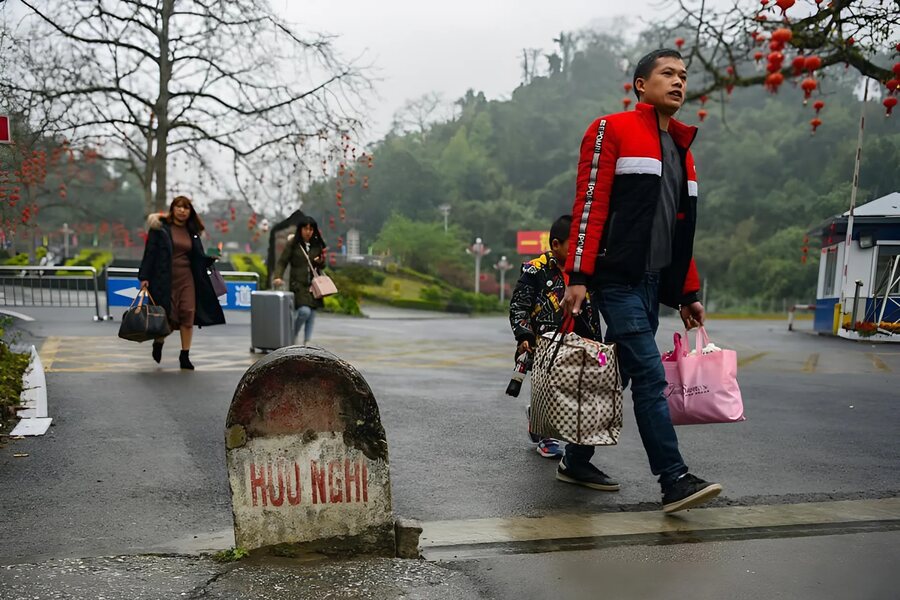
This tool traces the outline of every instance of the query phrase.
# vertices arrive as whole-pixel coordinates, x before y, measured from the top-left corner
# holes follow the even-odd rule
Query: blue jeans
[[[308,343],[311,338],[315,316],[315,310],[308,306],[301,306],[296,310],[293,327],[294,340],[296,341],[301,328],[304,328],[304,335],[303,344]]]
[[[658,295],[659,273],[648,271],[638,285],[605,284],[591,293],[607,325],[606,343],[616,343],[621,376],[625,386],[630,381],[637,425],[653,474],[657,475],[664,490],[688,470],[679,452],[677,437],[670,416],[667,402],[663,394],[666,387],[665,373],[655,338],[659,323],[659,308]],[[568,444],[566,448],[566,464],[589,461],[594,452],[594,447]]]

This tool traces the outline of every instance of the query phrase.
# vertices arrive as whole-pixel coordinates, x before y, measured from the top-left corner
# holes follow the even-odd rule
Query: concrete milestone
[[[249,368],[237,386],[226,421],[226,455],[232,498],[236,546],[250,549],[297,543],[310,549],[394,554],[394,530],[387,444],[376,401],[368,384],[351,365],[324,350],[306,347],[287,347],[270,354]]]

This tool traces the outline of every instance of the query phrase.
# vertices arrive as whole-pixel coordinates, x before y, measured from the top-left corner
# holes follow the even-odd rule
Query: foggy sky
[[[642,21],[672,10],[659,8],[671,4],[657,0],[630,0],[626,2],[605,0],[456,0],[444,2],[427,0],[272,0],[273,9],[284,18],[305,30],[320,31],[338,35],[337,47],[346,57],[360,57],[360,63],[375,65],[377,97],[371,97],[367,138],[378,138],[388,130],[394,113],[405,101],[433,91],[440,92],[448,103],[462,96],[469,87],[483,92],[490,98],[507,97],[520,82],[521,49],[528,48],[554,49],[553,39],[562,31],[568,32],[589,27],[609,28],[621,25],[620,17],[627,17],[636,29]]]

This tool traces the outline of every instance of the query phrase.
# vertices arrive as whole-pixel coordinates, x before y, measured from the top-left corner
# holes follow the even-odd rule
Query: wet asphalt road
[[[48,436],[13,442],[1,450],[0,533],[18,540],[0,550],[0,563],[31,558],[130,553],[173,548],[231,527],[231,517],[224,463],[223,426],[228,404],[243,370],[257,355],[247,353],[249,330],[247,315],[232,315],[232,325],[198,331],[194,350],[197,372],[178,371],[176,354],[167,347],[162,368],[149,359],[149,347],[115,339],[116,323],[72,322],[71,314],[34,311],[39,320],[23,324],[23,339],[57,347],[49,365],[50,413],[55,420]],[[388,436],[396,513],[424,520],[547,514],[553,512],[657,509],[658,493],[629,411],[619,446],[599,449],[594,462],[619,478],[623,491],[613,494],[598,493],[555,482],[553,462],[537,456],[526,440],[524,410],[527,387],[518,400],[503,395],[509,374],[511,339],[503,318],[419,319],[351,319],[324,315],[317,322],[316,342],[356,364],[376,392]],[[900,496],[900,417],[895,409],[900,395],[900,347],[863,345],[786,331],[782,322],[712,322],[708,330],[719,345],[736,348],[743,359],[765,353],[739,370],[748,421],[735,425],[679,427],[682,452],[693,471],[726,487],[720,505]],[[668,319],[659,334],[663,347],[677,323]],[[29,453],[27,458],[12,458],[13,451]],[[376,316],[404,316],[385,311]]]
[[[19,324],[22,340],[36,343],[49,367],[50,412],[55,424],[46,437],[15,441],[0,450],[0,538],[9,541],[0,548],[0,565],[51,559],[223,547],[222,533],[232,526],[222,443],[224,420],[233,391],[244,369],[258,356],[250,354],[248,316],[232,313],[229,326],[198,331],[193,352],[197,372],[179,372],[176,352],[167,347],[162,368],[151,362],[148,345],[130,344],[115,338],[117,323],[91,323],[88,311],[20,309],[38,320]],[[553,462],[539,457],[526,441],[524,411],[527,386],[518,400],[503,395],[511,367],[511,336],[504,318],[409,319],[407,314],[378,309],[371,320],[320,315],[314,342],[357,365],[378,398],[390,448],[395,510],[400,516],[437,520],[585,512],[658,509],[658,494],[629,410],[619,446],[598,450],[594,461],[621,481],[622,492],[606,495],[555,482]],[[900,420],[896,409],[900,394],[900,347],[854,343],[787,331],[782,321],[711,321],[709,331],[717,345],[739,350],[740,378],[748,419],[741,424],[678,428],[683,454],[693,471],[726,486],[718,505],[770,504],[900,496]],[[449,564],[464,575],[487,597],[519,597],[540,580],[553,581],[567,564],[581,565],[605,558],[610,549]],[[861,558],[897,537],[887,532],[867,546],[861,533]],[[664,320],[658,340],[666,348],[677,322]],[[742,550],[764,559],[767,545],[742,542]],[[645,548],[642,561],[669,560]],[[797,550],[782,539],[780,555],[789,556]],[[842,536],[821,560],[835,559]],[[674,554],[690,559],[690,548]]]

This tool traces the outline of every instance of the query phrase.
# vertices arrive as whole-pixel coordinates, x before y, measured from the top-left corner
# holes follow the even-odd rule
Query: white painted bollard
[[[320,348],[288,347],[272,352],[247,370],[236,390],[226,421],[226,457],[232,496],[236,546],[249,549],[285,544],[298,544],[314,549],[347,553],[375,553],[394,555],[394,531],[387,445],[376,402],[368,384],[352,366]]]

